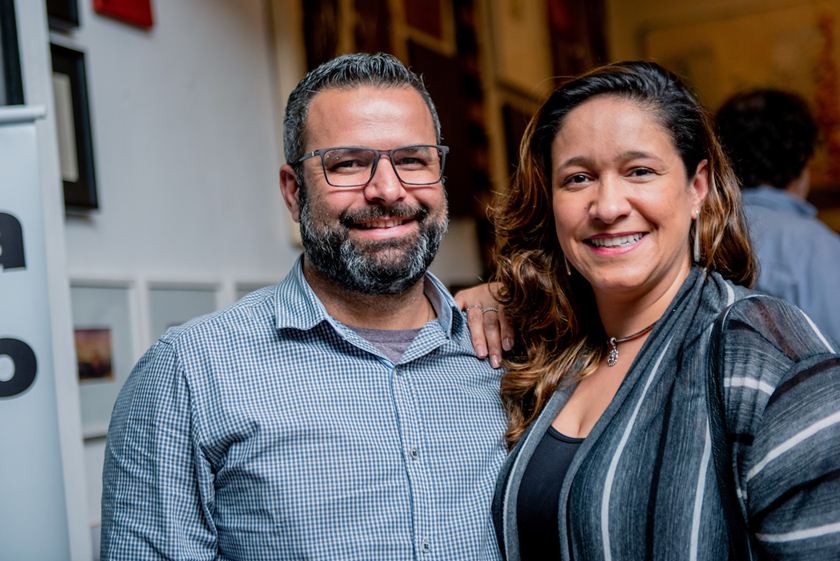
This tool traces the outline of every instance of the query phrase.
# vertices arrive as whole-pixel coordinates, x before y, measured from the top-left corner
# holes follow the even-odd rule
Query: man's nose
[[[364,189],[365,195],[368,200],[375,200],[382,203],[389,204],[402,200],[406,194],[406,190],[396,173],[387,154],[381,154],[371,179]]]

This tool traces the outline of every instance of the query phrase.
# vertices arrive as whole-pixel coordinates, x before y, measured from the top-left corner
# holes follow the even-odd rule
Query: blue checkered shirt
[[[231,307],[168,331],[140,360],[120,393],[113,413],[105,456],[102,508],[102,559],[361,560],[497,560],[499,556],[490,518],[490,504],[496,475],[506,453],[502,437],[506,421],[498,395],[500,373],[474,357],[464,318],[440,282],[428,274],[425,287],[439,318],[425,325],[396,365],[351,329],[330,317],[303,277],[300,261],[279,285],[256,291]]]

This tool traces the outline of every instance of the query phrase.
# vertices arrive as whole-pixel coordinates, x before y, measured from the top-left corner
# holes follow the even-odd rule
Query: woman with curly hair
[[[806,559],[840,558],[840,357],[834,344],[795,306],[747,290],[757,274],[742,215],[738,186],[702,106],[677,77],[652,62],[625,62],[596,69],[556,89],[531,120],[521,145],[520,165],[511,186],[495,209],[498,263],[496,299],[518,335],[517,352],[507,360],[500,391],[510,419],[506,437],[512,452],[499,478],[493,515],[505,559],[690,559],[707,560],[755,558]],[[497,306],[480,287],[460,296],[473,326]]]

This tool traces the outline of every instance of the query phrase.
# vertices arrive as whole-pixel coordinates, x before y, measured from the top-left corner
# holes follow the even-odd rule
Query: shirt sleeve
[[[108,433],[103,474],[101,560],[131,559],[202,560],[215,559],[217,551],[216,531],[212,520],[213,482],[211,470],[199,447],[189,386],[177,354],[170,343],[159,340],[138,362],[117,399]]]
[[[775,299],[764,299],[746,304],[728,325],[725,360],[727,399],[730,430],[734,429],[738,485],[760,558],[787,560],[840,559],[840,402],[840,357],[799,309]]]

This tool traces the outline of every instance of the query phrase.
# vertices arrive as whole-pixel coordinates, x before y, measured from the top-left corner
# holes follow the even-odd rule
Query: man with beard
[[[488,515],[495,477],[505,453],[502,437],[506,422],[498,395],[499,374],[473,354],[465,319],[441,282],[426,272],[448,224],[443,170],[448,147],[442,146],[437,112],[421,80],[392,56],[355,54],[340,57],[311,71],[289,96],[284,124],[286,161],[280,172],[281,192],[294,220],[299,222],[305,253],[282,282],[253,293],[231,307],[168,331],[141,359],[118,398],[109,432],[103,480],[102,559],[285,559],[444,560],[497,559],[499,554]]]

